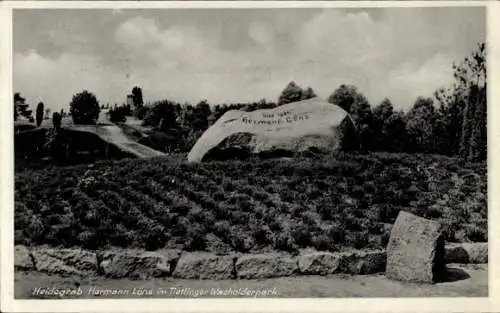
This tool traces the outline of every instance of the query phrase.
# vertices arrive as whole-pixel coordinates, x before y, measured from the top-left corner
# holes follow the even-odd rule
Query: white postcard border
[[[317,1],[167,1],[142,2],[100,1],[8,1],[0,3],[0,104],[0,124],[2,128],[0,162],[0,199],[2,206],[0,213],[0,230],[1,234],[0,311],[11,312],[137,312],[153,311],[178,312],[278,312],[414,312],[483,312],[500,311],[499,300],[500,290],[499,286],[500,272],[494,260],[499,260],[498,249],[499,227],[495,225],[495,221],[499,221],[498,204],[496,196],[500,194],[500,188],[495,173],[500,173],[499,165],[493,160],[500,160],[500,148],[494,144],[500,136],[499,114],[496,102],[500,102],[500,88],[493,88],[500,85],[500,57],[500,3],[491,1],[340,1],[333,2]],[[160,8],[285,8],[344,7],[441,7],[445,6],[487,6],[488,88],[488,184],[489,214],[488,218],[489,230],[489,298],[381,298],[317,299],[313,298],[295,299],[195,299],[81,300],[14,300],[13,237],[13,178],[12,75],[12,8],[111,8],[115,9]]]

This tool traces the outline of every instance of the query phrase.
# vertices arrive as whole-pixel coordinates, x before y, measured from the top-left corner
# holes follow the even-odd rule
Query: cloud
[[[388,96],[398,108],[407,109],[412,105],[417,96],[431,96],[434,90],[450,82],[452,62],[459,61],[473,49],[475,44],[485,38],[484,12],[478,9],[431,9],[313,10],[241,10],[178,12],[131,12],[126,10],[118,14],[93,13],[98,27],[88,25],[89,17],[81,19],[75,14],[71,19],[72,36],[68,36],[63,29],[52,24],[33,31],[24,30],[15,49],[14,70],[14,87],[32,102],[43,100],[49,106],[65,106],[71,99],[72,94],[85,88],[93,92],[104,102],[123,102],[127,93],[136,85],[141,86],[146,100],[168,99],[194,102],[207,98],[211,103],[254,101],[264,97],[275,101],[282,90],[291,79],[304,86],[310,86],[324,99],[341,84],[355,84],[374,105]],[[34,16],[27,16],[25,25],[32,25]],[[36,39],[38,34],[48,34],[45,41]],[[15,26],[23,29],[22,19]],[[57,53],[49,50],[57,45]]]
[[[386,81],[385,89],[381,90],[373,90],[373,94],[379,99],[384,98],[384,93],[393,95],[392,102],[402,104],[404,108],[409,108],[417,97],[421,96],[428,97],[432,97],[434,91],[441,87],[450,86],[452,83],[453,75],[452,68],[450,65],[449,58],[441,54],[437,54],[419,66],[416,66],[408,62],[393,70]]]
[[[71,54],[63,54],[55,59],[46,58],[40,55],[35,51],[31,51],[25,54],[17,53],[14,56],[15,69],[13,78],[14,82],[15,90],[23,95],[27,99],[27,103],[34,105],[41,101],[54,110],[67,109],[74,93],[87,89],[97,95],[98,100],[105,101],[104,95],[112,99],[125,99],[124,93],[128,90],[124,88],[127,84],[126,78],[121,76],[119,72],[109,71],[93,57]]]
[[[112,15],[119,15],[123,13],[123,9],[115,8],[117,9],[112,9]]]
[[[251,38],[256,42],[260,44],[265,46],[274,44],[273,43],[275,38],[274,33],[274,29],[273,29],[267,24],[259,21],[255,21],[250,24],[248,31],[250,38]]]

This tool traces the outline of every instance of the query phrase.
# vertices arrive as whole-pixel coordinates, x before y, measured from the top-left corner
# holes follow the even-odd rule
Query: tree
[[[204,101],[200,101],[195,107],[194,110],[194,114],[193,129],[203,131],[207,129],[209,125],[209,118],[211,114],[211,109],[209,104],[206,100],[202,100]]]
[[[477,107],[475,113],[475,124],[473,128],[471,136],[470,149],[468,156],[469,160],[475,161],[486,160],[487,156],[487,97],[486,82],[483,87],[478,87],[476,93],[477,93],[475,102]]]
[[[434,95],[436,99],[440,104],[438,122],[435,135],[439,136],[439,140],[442,144],[440,149],[441,153],[452,156],[459,154],[462,136],[462,128],[465,100],[460,94],[451,89],[446,90],[442,89],[436,91]]]
[[[36,109],[36,124],[38,128],[41,124],[43,119],[44,111],[44,106],[43,102],[39,102]]]
[[[451,146],[451,138],[448,132],[448,126],[449,122],[448,120],[449,116],[445,106],[441,104],[436,112],[436,118],[434,128],[434,133],[433,133],[435,140],[435,145],[434,149],[437,153],[446,155],[451,156],[450,152]]]
[[[144,119],[145,123],[155,127],[161,131],[166,131],[173,128],[177,128],[177,118],[175,110],[175,103],[171,101],[167,100],[163,100],[157,102],[153,104],[150,110],[148,110]]]
[[[19,114],[19,112],[18,105],[22,103],[23,105],[25,100],[20,95],[20,93],[15,93],[14,96],[14,121],[17,121]]]
[[[362,147],[366,150],[371,150],[375,149],[374,134],[372,127],[372,122],[373,115],[370,104],[365,96],[357,90],[355,86],[342,84],[328,97],[328,102],[339,106],[345,110],[350,114],[358,129]]]
[[[372,129],[376,142],[374,143],[376,150],[385,150],[387,146],[388,142],[387,138],[388,134],[386,133],[387,129],[383,128],[387,120],[393,115],[394,111],[393,104],[388,98],[384,98],[382,102],[378,106],[374,107],[373,112]]]
[[[268,102],[264,97],[257,102],[257,109],[271,109],[276,108],[277,104],[274,102]]]
[[[61,123],[61,115],[59,113],[55,112],[54,112],[52,116],[53,125],[57,133],[61,132],[60,131]]]
[[[303,90],[302,89],[301,100],[304,100],[312,98],[317,97],[316,93],[314,91],[311,87],[307,87],[307,89]]]
[[[394,112],[394,108],[392,103],[388,98],[384,98],[380,104],[373,109],[373,114],[383,120],[385,120],[389,118]]]
[[[95,124],[98,118],[100,112],[100,108],[99,103],[95,95],[85,90],[80,93],[74,95],[70,104],[70,112],[72,116],[73,120],[75,124]]]
[[[33,111],[29,109],[29,105],[25,103],[25,98],[21,97],[19,93],[15,93],[14,96],[14,119],[16,122],[20,115],[31,122],[33,121],[32,112]]]
[[[406,151],[407,144],[406,125],[406,121],[405,114],[400,111],[398,112],[394,112],[384,123],[383,130],[385,142],[384,150],[391,152],[402,152]]]
[[[143,97],[142,90],[140,87],[136,86],[134,88],[133,86],[132,93],[133,103],[136,108],[144,106],[143,105]]]
[[[466,104],[464,110],[462,128],[462,136],[460,146],[460,155],[467,160],[477,161],[486,158],[487,145],[486,114],[487,105],[486,88],[486,54],[485,43],[478,44],[477,51],[473,52],[471,57],[467,57],[462,64],[458,66],[453,66],[455,71],[454,76],[457,82],[457,89],[463,92]]]
[[[279,106],[290,103],[300,101],[302,98],[302,90],[295,82],[291,81],[285,88],[281,93],[278,99],[278,106]]]
[[[126,120],[126,116],[128,112],[128,106],[124,105],[123,105],[119,107],[116,106],[108,111],[109,116],[109,120],[114,123],[119,122],[125,122]]]
[[[317,97],[316,93],[314,91],[310,86],[305,89],[303,89],[292,80],[285,88],[281,93],[278,99],[278,106],[290,103]],[[260,103],[255,103],[252,110],[258,109]],[[265,105],[265,99],[263,99],[264,103]],[[270,105],[274,105],[275,104],[270,103]]]
[[[345,85],[343,84],[332,93],[328,98],[328,102],[339,106],[345,110],[350,113],[354,120],[358,124],[369,124],[372,117],[371,105],[369,103],[367,99],[363,94],[358,91],[357,87],[350,85]]]
[[[433,99],[429,98],[418,97],[414,105],[408,113],[407,116],[407,123],[408,147],[410,152],[433,153],[436,145],[434,141],[435,139],[434,132],[436,121],[436,114]]]
[[[487,99],[486,95],[487,85],[486,68],[487,64],[485,43],[480,43],[473,52],[458,65],[454,63],[452,66],[455,81],[453,86],[448,89],[440,89],[435,93],[435,97],[441,105],[439,126],[436,130],[436,136],[440,136],[439,141],[448,143],[444,152],[449,155],[459,155],[468,160],[482,160],[486,159],[487,143],[487,132],[486,128],[487,114]]]
[[[350,112],[353,105],[361,100],[356,87],[352,85],[346,85],[342,84],[328,97],[327,101],[332,104],[337,105],[346,111]]]
[[[215,105],[212,111],[212,113],[210,117],[210,123],[212,124],[216,122],[227,110],[227,105],[222,105],[216,104],[218,105]]]
[[[45,111],[45,119],[49,119],[50,117],[51,110],[50,108],[46,108]]]

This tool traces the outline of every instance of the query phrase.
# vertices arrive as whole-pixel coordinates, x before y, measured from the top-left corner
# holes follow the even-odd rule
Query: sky
[[[319,97],[326,99],[341,84],[356,85],[374,106],[387,96],[397,109],[408,110],[419,96],[431,96],[436,89],[450,85],[453,79],[452,62],[459,62],[473,51],[477,44],[486,40],[486,22],[485,9],[478,7],[448,8],[364,8],[344,9],[336,8],[314,9],[155,9],[90,10],[74,9],[15,10],[13,16],[13,78],[14,92],[18,92],[34,107],[40,101],[53,110],[68,109],[72,95],[85,89],[95,94],[100,103],[123,103],[134,86],[142,87],[145,102],[164,99],[195,103],[205,98],[212,104],[256,101],[263,98],[274,101],[289,82],[294,81],[302,87],[312,87]]]

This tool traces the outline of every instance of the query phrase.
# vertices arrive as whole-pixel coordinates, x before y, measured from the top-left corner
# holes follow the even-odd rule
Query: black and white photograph
[[[15,300],[178,299],[405,298],[488,298],[488,224],[487,73],[489,50],[487,39],[487,5],[478,1],[476,5],[402,6],[206,7],[56,7],[12,9],[12,75],[9,108],[11,124],[13,173],[12,184],[12,214],[13,296]]]

